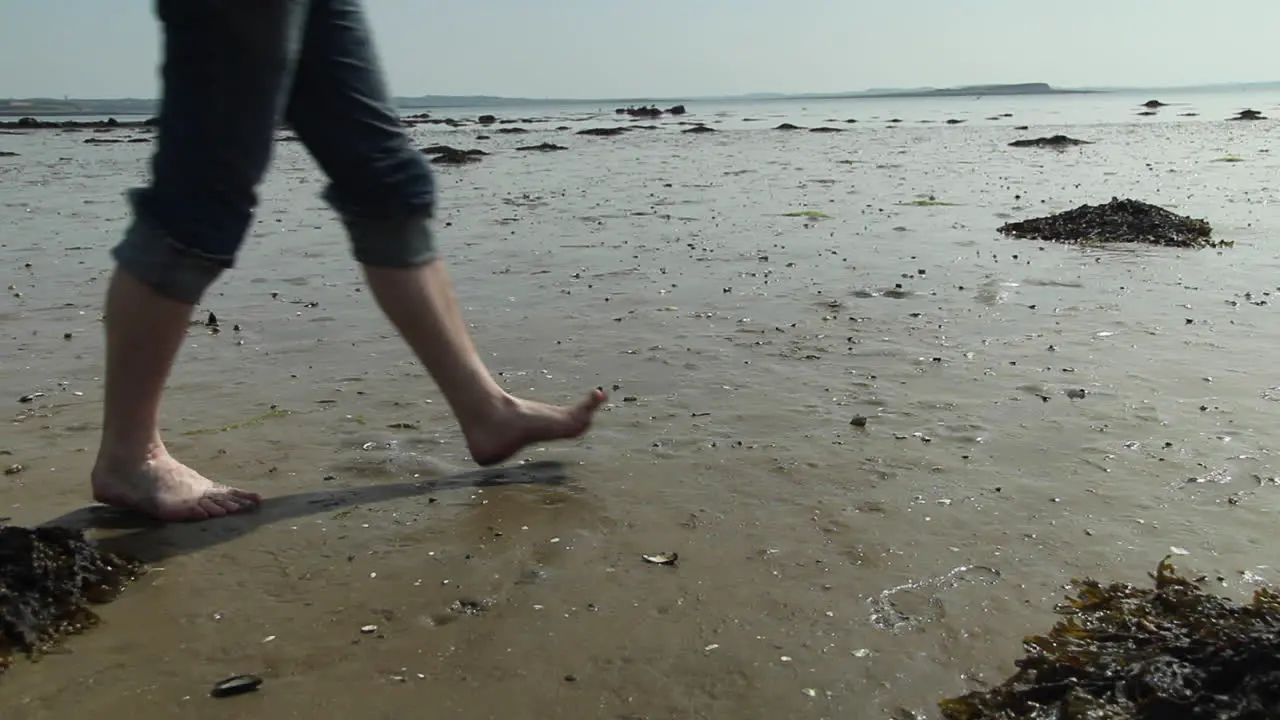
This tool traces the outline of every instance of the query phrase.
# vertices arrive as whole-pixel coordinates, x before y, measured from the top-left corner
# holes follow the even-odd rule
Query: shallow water
[[[565,109],[513,136],[473,127],[416,126],[415,140],[491,151],[478,166],[440,167],[442,241],[478,344],[511,390],[566,401],[599,384],[612,400],[586,441],[532,450],[503,477],[473,473],[442,399],[363,292],[339,228],[318,197],[324,182],[299,144],[281,143],[250,245],[196,314],[217,313],[222,333],[194,326],[169,392],[165,419],[174,451],[208,473],[259,489],[273,498],[256,516],[199,526],[102,529],[111,547],[144,554],[162,567],[104,611],[105,624],[39,664],[16,666],[0,684],[0,703],[21,718],[67,717],[91,709],[102,717],[402,717],[428,704],[442,716],[519,718],[876,717],[900,708],[931,714],[936,699],[1004,678],[1026,633],[1047,630],[1066,581],[1081,574],[1139,582],[1171,548],[1234,597],[1278,578],[1264,541],[1279,503],[1271,441],[1280,383],[1272,367],[1280,256],[1270,239],[1280,227],[1274,123],[1217,121],[1247,105],[1276,115],[1260,98],[1207,100],[1203,119],[1128,118],[1136,102],[1106,99],[1106,122],[1051,125],[1049,116],[1083,117],[1092,97],[980,102],[975,118],[1026,106],[1004,123],[918,124],[955,116],[956,101],[896,101],[901,126],[861,121],[834,135],[769,130],[782,119],[812,125],[849,109],[768,103],[690,111],[724,131],[690,136],[670,118],[613,139],[562,132],[621,122]],[[110,514],[83,511],[100,407],[100,307],[110,248],[127,219],[122,190],[145,177],[147,144],[84,145],[82,133],[0,134],[0,166],[4,299],[0,301],[0,388],[12,404],[3,460],[26,468],[0,480],[0,514],[25,525],[51,520],[128,526]],[[1127,195],[1208,220],[1235,247],[1220,250],[1080,249],[999,237],[1000,223]],[[206,696],[214,681],[242,671],[267,678],[259,694],[217,701]],[[1012,139],[1061,132],[1096,143],[1062,152],[1006,147]],[[676,568],[646,564],[642,552],[678,551]],[[546,140],[570,147],[554,154],[513,151]],[[482,602],[480,615],[450,611],[457,600]],[[1025,133],[1009,126],[1038,111],[1043,119]],[[829,218],[785,217],[809,209]]]

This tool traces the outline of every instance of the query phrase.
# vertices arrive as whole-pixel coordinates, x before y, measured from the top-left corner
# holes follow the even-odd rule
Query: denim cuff
[[[342,220],[349,235],[355,259],[365,266],[393,268],[408,268],[423,265],[435,260],[438,256],[434,235],[430,227],[431,211],[427,210],[423,213],[392,218],[372,219],[343,216]]]
[[[232,259],[213,257],[181,246],[162,230],[135,203],[134,217],[122,240],[112,251],[112,255],[121,268],[138,280],[166,298],[185,304],[196,305],[207,290],[225,270],[232,266]]]

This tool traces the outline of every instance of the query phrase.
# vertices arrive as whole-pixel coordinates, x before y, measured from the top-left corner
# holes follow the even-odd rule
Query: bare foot
[[[487,418],[463,429],[469,451],[476,463],[482,466],[490,466],[503,462],[526,446],[536,443],[581,437],[588,430],[595,413],[607,397],[603,391],[594,389],[586,399],[574,406],[555,406],[507,396],[502,405]]]
[[[91,479],[94,498],[100,503],[142,513],[166,522],[197,521],[220,517],[254,508],[260,501],[259,495],[213,482],[162,451],[140,465],[114,467],[100,460],[92,472]]]

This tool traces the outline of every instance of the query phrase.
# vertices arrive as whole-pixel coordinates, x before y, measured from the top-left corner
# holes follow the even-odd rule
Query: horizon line
[[[1261,81],[1232,81],[1177,85],[1104,85],[1058,86],[1042,82],[1002,83],[981,83],[947,86],[930,86],[879,88],[831,91],[768,91],[707,95],[644,95],[601,97],[539,97],[484,94],[393,94],[393,100],[408,100],[436,98],[539,102],[633,102],[638,101],[659,102],[732,100],[741,99],[771,99],[800,98],[817,99],[872,95],[890,97],[896,95],[939,92],[952,92],[973,89],[1027,86],[1039,85],[1058,93],[1084,92],[1169,91],[1258,86],[1280,85],[1280,80]],[[110,97],[45,96],[10,97],[0,98],[0,102],[47,101],[64,102],[82,101],[93,102],[157,102],[161,98],[124,96]]]

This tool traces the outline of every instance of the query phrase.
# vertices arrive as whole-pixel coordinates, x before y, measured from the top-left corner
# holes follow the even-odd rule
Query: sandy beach
[[[0,704],[7,718],[397,718],[606,719],[935,717],[937,700],[1003,680],[1028,633],[1045,631],[1071,577],[1142,582],[1165,554],[1233,598],[1280,579],[1267,546],[1280,496],[1273,453],[1280,384],[1273,366],[1280,270],[1280,160],[1270,151],[1277,121],[1225,122],[1241,106],[1280,116],[1268,97],[1189,98],[1154,117],[1136,116],[1142,97],[1031,98],[737,104],[645,121],[573,108],[521,111],[527,122],[477,126],[474,111],[432,112],[467,124],[413,126],[415,143],[486,151],[474,165],[438,166],[440,238],[478,345],[507,388],[547,401],[568,401],[599,385],[611,398],[586,440],[531,449],[504,469],[476,472],[440,395],[365,293],[338,224],[319,196],[324,180],[300,143],[281,142],[245,254],[200,306],[167,396],[165,422],[173,453],[207,474],[265,493],[260,512],[198,525],[154,526],[90,505],[87,483],[100,421],[101,305],[112,247],[128,220],[123,191],[146,178],[149,143],[85,144],[92,133],[43,129],[0,133],[1,240],[0,403],[8,403],[0,464],[22,468],[0,478],[0,521],[27,526],[50,522],[86,528],[108,548],[151,562],[153,571],[100,613],[104,623],[36,663],[18,662],[0,678]],[[1211,222],[1229,249],[1079,248],[998,236],[998,225],[1116,197],[1133,197]],[[210,685],[237,672],[263,676],[259,693],[210,699]],[[1063,151],[1008,147],[1009,141],[1061,133],[1093,142]],[[652,125],[609,138],[576,134],[584,128]],[[648,564],[642,554],[678,552],[676,566]],[[781,122],[842,132],[774,131]],[[111,136],[147,137],[150,129],[125,127]],[[517,151],[546,141],[565,151]],[[682,133],[699,122],[718,132]]]

